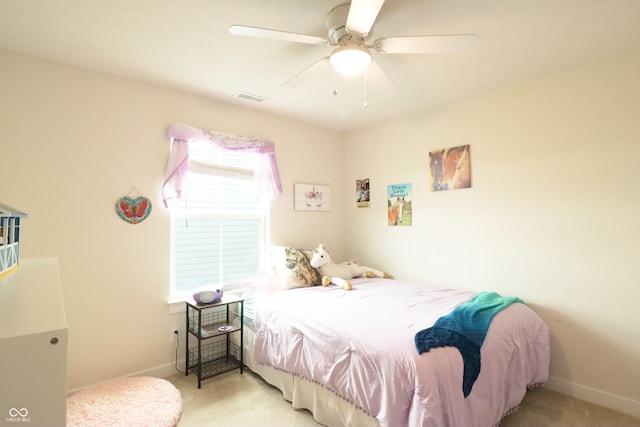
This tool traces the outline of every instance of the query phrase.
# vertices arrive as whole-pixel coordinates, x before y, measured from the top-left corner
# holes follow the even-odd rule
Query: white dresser
[[[58,262],[57,258],[22,259],[19,268],[0,280],[0,426],[63,427],[66,421],[67,353],[68,331],[65,316]]]

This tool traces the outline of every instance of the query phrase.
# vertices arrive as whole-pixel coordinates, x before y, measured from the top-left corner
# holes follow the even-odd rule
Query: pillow
[[[311,251],[307,251],[297,248],[282,246],[274,246],[272,249],[272,258],[274,267],[279,284],[282,289],[289,289],[321,285],[322,279],[320,274],[317,269],[311,267],[310,263]]]

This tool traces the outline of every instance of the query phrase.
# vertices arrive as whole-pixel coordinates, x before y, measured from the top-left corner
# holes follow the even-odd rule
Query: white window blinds
[[[259,275],[264,245],[266,215],[258,201],[256,184],[253,173],[256,157],[254,153],[231,152],[199,145],[191,148],[189,171],[182,201],[172,205],[174,277],[173,294],[188,293],[200,288],[225,286],[247,282]]]

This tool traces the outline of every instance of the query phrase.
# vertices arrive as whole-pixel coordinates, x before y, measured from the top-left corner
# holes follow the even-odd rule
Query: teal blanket
[[[523,303],[521,299],[514,297],[503,297],[494,292],[481,292],[466,302],[458,306],[450,313],[439,318],[435,323],[433,327],[419,331],[415,336],[415,344],[419,355],[433,348],[451,346],[457,347],[462,356],[464,365],[462,390],[465,398],[469,395],[474,384],[479,374],[481,365],[480,356],[480,351],[493,317],[503,309],[516,302]]]

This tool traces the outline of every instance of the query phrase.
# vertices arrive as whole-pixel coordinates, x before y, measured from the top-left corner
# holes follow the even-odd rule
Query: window
[[[240,288],[260,275],[262,269],[267,238],[268,208],[258,201],[257,187],[253,171],[258,160],[257,154],[248,152],[235,152],[216,148],[210,144],[199,144],[191,143],[189,151],[189,172],[183,192],[183,200],[174,203],[171,208],[172,252],[172,275],[171,298],[176,299],[192,295],[195,290],[205,288],[213,289],[222,287],[226,290]]]

